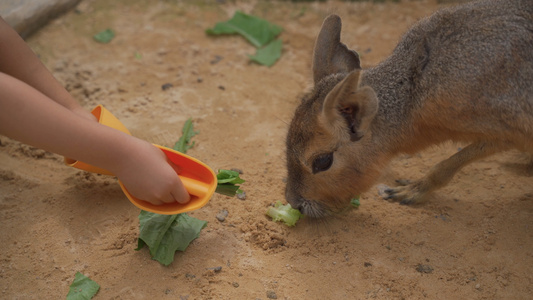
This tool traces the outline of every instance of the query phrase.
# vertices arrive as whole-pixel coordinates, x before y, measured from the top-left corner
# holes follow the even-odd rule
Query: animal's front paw
[[[397,183],[401,186],[393,187],[389,187],[383,190],[382,196],[385,200],[394,202],[398,202],[403,205],[408,205],[422,203],[426,201],[427,191],[423,188],[423,183],[419,181],[411,183],[410,181],[406,180],[397,180]]]

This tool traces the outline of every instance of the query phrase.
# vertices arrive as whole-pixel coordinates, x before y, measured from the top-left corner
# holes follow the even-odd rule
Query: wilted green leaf
[[[257,50],[255,55],[249,55],[250,59],[260,64],[265,65],[270,67],[280,58],[282,50],[282,40],[277,39],[266,46]]]
[[[111,29],[107,29],[98,33],[93,36],[94,40],[100,43],[108,43],[115,37],[115,33]]]
[[[230,34],[240,34],[256,47],[261,47],[271,42],[283,29],[279,26],[271,23],[266,20],[237,11],[236,11],[232,19],[225,22],[220,22],[216,24],[214,28],[206,30],[206,33],[211,35]]]
[[[190,117],[185,123],[182,129],[182,135],[179,139],[175,144],[173,148],[173,149],[182,153],[186,153],[188,149],[192,148],[195,144],[193,141],[192,145],[190,142],[193,136],[194,136],[200,132],[198,131],[194,131],[192,119]]]
[[[69,292],[66,298],[68,300],[88,300],[92,298],[98,291],[100,287],[98,284],[79,272],[76,272],[74,280],[70,286]]]
[[[199,237],[201,230],[206,227],[207,222],[191,217],[185,213],[177,215],[161,215],[145,211],[141,211],[139,216],[140,226],[140,235],[138,241],[138,248],[135,250],[140,250],[146,244],[149,248],[152,258],[167,266],[174,260],[175,251],[184,251],[193,240]]]

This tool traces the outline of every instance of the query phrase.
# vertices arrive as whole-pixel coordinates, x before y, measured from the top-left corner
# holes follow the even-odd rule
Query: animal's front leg
[[[385,189],[384,199],[402,204],[413,204],[425,202],[431,192],[446,185],[460,169],[472,161],[491,155],[504,149],[501,145],[487,142],[481,142],[469,145],[452,156],[434,166],[426,176],[419,180],[412,182],[404,182],[404,185]]]

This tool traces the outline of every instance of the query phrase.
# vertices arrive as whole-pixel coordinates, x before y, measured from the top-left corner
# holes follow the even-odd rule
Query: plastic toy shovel
[[[177,202],[169,204],[155,205],[150,203],[136,198],[129,193],[120,180],[119,183],[124,193],[131,202],[140,209],[159,214],[169,215],[182,213],[198,209],[202,207],[209,201],[216,189],[217,185],[217,180],[216,175],[210,168],[200,161],[189,156],[169,148],[153,144],[157,147],[161,149],[171,162],[177,166],[176,172],[191,197],[190,201],[184,205]],[[92,112],[101,124],[111,127],[131,135],[125,126],[113,115],[106,109],[102,105],[98,105]],[[108,175],[115,175],[107,170],[103,169],[78,161],[67,158],[65,158],[65,163],[70,166],[90,172]]]

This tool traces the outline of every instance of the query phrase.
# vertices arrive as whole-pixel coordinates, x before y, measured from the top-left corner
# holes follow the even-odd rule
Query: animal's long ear
[[[313,75],[314,83],[317,83],[327,75],[339,73],[347,73],[357,69],[361,69],[359,57],[356,52],[347,48],[348,47],[340,42],[341,26],[341,18],[336,15],[329,15],[324,21],[322,27],[315,44],[313,60]]]
[[[379,105],[379,101],[372,87],[366,86],[359,88],[359,84],[361,71],[357,70],[351,73],[331,90],[325,98],[321,117],[323,122],[332,128],[337,136],[346,136],[347,133],[351,141],[356,141],[362,138],[367,131],[378,110]]]

